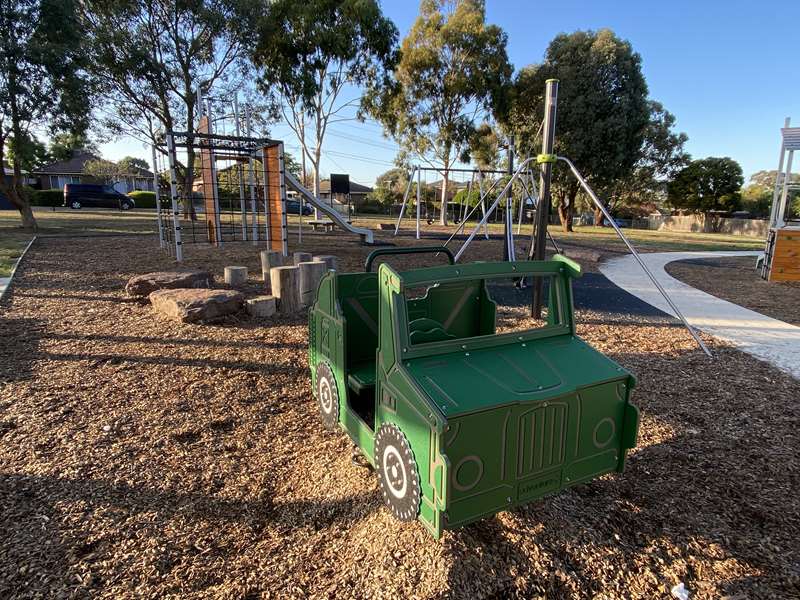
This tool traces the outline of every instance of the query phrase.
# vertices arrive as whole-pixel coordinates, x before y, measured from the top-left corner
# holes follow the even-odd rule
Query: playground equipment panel
[[[309,365],[320,414],[326,426],[344,428],[377,472],[384,501],[399,520],[418,519],[436,538],[443,532],[624,468],[626,451],[635,446],[639,411],[629,400],[635,381],[632,375],[576,336],[570,280],[580,275],[579,265],[559,255],[553,260],[452,265],[398,272],[384,262],[376,273],[370,271],[377,254],[443,251],[439,248],[380,250],[370,256],[364,273],[338,274],[331,270],[320,283],[317,300],[309,314]],[[500,296],[515,293],[510,280],[523,276],[545,279],[548,300],[546,321],[529,328],[509,319],[500,328]]]

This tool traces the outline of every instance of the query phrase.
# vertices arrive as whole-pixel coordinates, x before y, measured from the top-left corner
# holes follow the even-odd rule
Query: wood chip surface
[[[13,288],[0,307],[0,597],[5,598],[610,598],[668,598],[670,588],[682,581],[693,598],[800,598],[800,487],[798,417],[800,382],[757,360],[709,339],[717,358],[706,359],[682,328],[654,320],[615,317],[587,310],[578,313],[580,335],[632,371],[639,380],[633,397],[643,412],[639,442],[623,475],[611,475],[432,540],[419,524],[397,523],[382,505],[373,473],[355,464],[346,434],[322,429],[309,388],[306,316],[254,320],[243,314],[212,325],[185,325],[158,317],[148,304],[125,296],[123,288],[130,275],[170,268],[173,263],[151,238],[39,239],[23,262]],[[209,268],[220,281],[224,265],[247,265],[251,274],[247,294],[261,293],[257,248],[233,243],[220,250],[188,245],[186,266]],[[343,271],[362,269],[367,250],[345,235],[304,235],[302,251],[338,255]],[[498,258],[501,242],[479,242],[469,249],[466,260]]]

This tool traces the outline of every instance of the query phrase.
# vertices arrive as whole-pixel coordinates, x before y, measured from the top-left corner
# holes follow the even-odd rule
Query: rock
[[[293,263],[296,267],[300,262],[308,262],[312,261],[312,253],[298,251],[293,253]]]
[[[272,296],[258,296],[258,297],[247,299],[245,303],[246,311],[252,316],[259,318],[269,317],[275,314],[277,306],[276,298]]]
[[[224,269],[224,279],[226,284],[232,287],[240,287],[246,284],[248,273],[247,267],[243,266],[226,266]]]
[[[320,261],[326,263],[326,270],[338,270],[338,260],[336,256],[332,255],[315,255],[313,258],[314,261]]]
[[[213,278],[211,274],[202,270],[187,270],[185,271],[153,272],[132,277],[128,282],[125,289],[127,294],[133,296],[147,296],[157,290],[183,288],[207,288],[213,284]]]
[[[171,289],[152,292],[149,297],[154,309],[168,317],[186,323],[191,323],[215,320],[223,316],[237,312],[241,309],[244,301],[242,294],[232,290],[188,289]]]

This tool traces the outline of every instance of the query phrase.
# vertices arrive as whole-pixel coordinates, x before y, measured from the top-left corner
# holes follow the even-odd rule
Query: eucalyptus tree
[[[313,192],[318,196],[320,185],[320,165],[325,137],[331,123],[350,119],[360,100],[359,88],[368,80],[382,79],[395,60],[398,33],[395,25],[383,15],[377,0],[276,0],[268,3],[259,3],[260,11],[247,1],[243,2],[244,11],[240,22],[246,31],[243,36],[255,40],[251,50],[251,58],[259,72],[262,91],[271,95],[279,106],[285,121],[296,137],[300,146],[303,175],[305,180],[307,162],[311,164],[313,172]]]
[[[36,220],[23,190],[23,169],[26,159],[32,157],[36,147],[31,143],[37,130],[83,132],[89,127],[91,90],[90,81],[85,72],[85,55],[82,43],[76,2],[69,0],[0,0],[0,124],[0,165],[6,161],[6,148],[12,148],[12,173],[9,181],[0,176],[0,189],[21,215],[22,226],[28,230],[37,230]]]
[[[512,72],[506,50],[507,36],[500,27],[485,23],[485,3],[481,0],[423,0],[418,18],[401,44],[400,57],[391,80],[373,80],[363,103],[363,111],[378,120],[406,153],[427,161],[431,156],[443,174],[440,223],[447,224],[446,207],[449,173],[455,162],[468,157],[471,140],[475,139],[477,124],[489,118],[497,118],[503,115],[507,107],[507,94]]]
[[[580,31],[556,36],[549,45],[542,63],[523,68],[516,78],[513,104],[510,121],[521,150],[534,155],[541,147],[537,135],[544,113],[544,93],[546,80],[552,78],[559,80],[555,151],[571,159],[592,186],[605,193],[612,189],[615,183],[630,176],[643,156],[643,146],[652,110],[647,101],[648,90],[641,68],[641,58],[628,41],[622,40],[608,29],[597,31]],[[579,184],[566,169],[555,169],[553,175],[553,193],[564,230],[572,231],[572,220]]]
[[[185,130],[191,142],[201,110],[197,105],[197,91],[224,97],[243,85],[243,76],[247,68],[245,43],[231,28],[238,14],[234,2],[223,0],[85,0],[84,15],[92,49],[93,70],[104,91],[104,108],[108,114],[103,123],[112,134],[132,136],[149,143],[164,143],[161,137],[166,130]],[[195,152],[189,146],[182,171],[183,187],[191,191],[195,169]],[[185,217],[192,212],[191,201],[184,204]]]

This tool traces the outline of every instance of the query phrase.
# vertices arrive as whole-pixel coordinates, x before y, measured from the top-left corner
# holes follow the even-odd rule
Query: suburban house
[[[355,205],[364,201],[367,195],[373,191],[371,187],[359,184],[351,180],[350,183],[350,200]],[[330,200],[330,180],[326,179],[320,182],[319,198],[327,200]],[[346,199],[342,198],[341,200],[346,204]]]
[[[97,183],[96,179],[85,173],[85,164],[90,161],[100,159],[96,154],[77,150],[69,160],[55,162],[44,166],[32,172],[32,176],[38,179],[40,189],[62,189],[66,183]],[[118,192],[125,193],[136,190],[153,191],[153,173],[144,169],[133,168],[134,172],[121,176],[118,181],[114,182],[113,186]]]

